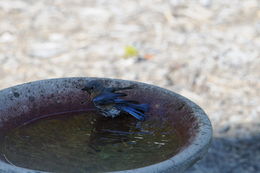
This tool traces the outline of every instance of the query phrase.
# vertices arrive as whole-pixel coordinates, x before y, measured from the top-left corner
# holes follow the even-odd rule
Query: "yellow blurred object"
[[[127,45],[129,46],[125,46],[124,51],[124,58],[134,57],[138,56],[139,52],[138,52],[137,48],[133,47],[135,46]]]

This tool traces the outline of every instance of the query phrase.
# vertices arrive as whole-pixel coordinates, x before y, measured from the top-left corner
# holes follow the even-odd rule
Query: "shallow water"
[[[5,135],[4,141],[0,143],[1,154],[6,161],[17,166],[45,171],[73,173],[90,172],[101,172],[123,170],[137,168],[150,165],[167,159],[173,156],[178,150],[181,144],[179,136],[169,121],[163,122],[156,120],[148,120],[141,122],[136,120],[132,117],[127,115],[123,115],[114,119],[106,118],[92,111],[87,112],[67,113],[38,120],[23,126],[17,127]]]

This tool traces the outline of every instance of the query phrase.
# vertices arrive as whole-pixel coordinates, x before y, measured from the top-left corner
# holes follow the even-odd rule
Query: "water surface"
[[[125,115],[113,119],[104,117],[93,111],[85,112],[63,113],[62,114],[34,121],[26,125],[15,128],[5,135],[4,141],[0,143],[0,147],[2,156],[8,162],[17,166],[44,171],[73,173],[90,172],[101,172],[123,170],[137,168],[147,166],[167,159],[173,156],[178,150],[181,144],[179,136],[172,125],[170,121],[164,122],[157,120],[149,120],[142,122],[135,120],[132,116]]]

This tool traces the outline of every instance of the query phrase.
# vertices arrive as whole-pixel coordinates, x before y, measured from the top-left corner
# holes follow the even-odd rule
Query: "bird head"
[[[104,88],[102,82],[97,80],[95,80],[88,82],[85,86],[85,87],[80,90],[86,91],[89,93],[87,94],[91,94],[89,95],[94,97],[98,95],[102,92]]]

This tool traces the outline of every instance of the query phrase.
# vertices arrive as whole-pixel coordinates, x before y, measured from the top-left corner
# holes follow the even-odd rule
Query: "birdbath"
[[[116,172],[120,173],[175,172],[183,172],[199,160],[206,154],[212,138],[212,126],[207,116],[199,106],[186,98],[176,93],[156,86],[138,82],[124,80],[104,78],[83,78],[64,78],[36,81],[8,88],[0,91],[0,172],[28,173],[53,172]],[[127,99],[149,104],[149,110],[144,121],[140,121],[129,115],[124,114],[114,118],[109,118],[101,116],[92,103],[89,95],[81,90],[85,84],[93,80],[100,80],[106,87],[126,87],[134,84],[134,89],[123,91],[128,95],[124,98]]]

